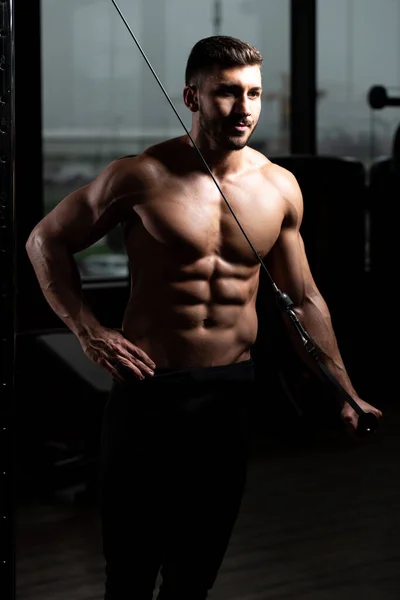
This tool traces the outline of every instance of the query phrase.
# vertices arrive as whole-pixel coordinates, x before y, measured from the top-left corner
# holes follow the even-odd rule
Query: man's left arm
[[[285,194],[285,200],[287,207],[286,214],[279,237],[266,258],[266,265],[273,279],[280,290],[288,295],[292,301],[294,310],[298,318],[318,349],[321,361],[364,412],[373,412],[379,419],[382,415],[381,411],[361,399],[353,386],[344,364],[333,327],[329,309],[312,276],[300,230],[303,213],[303,201],[300,189],[294,177],[290,174],[280,169],[276,175],[276,187]],[[352,425],[356,430],[359,416],[347,402],[343,402],[341,415],[344,421]]]

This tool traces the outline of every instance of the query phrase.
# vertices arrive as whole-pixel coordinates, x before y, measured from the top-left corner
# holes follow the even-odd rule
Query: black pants
[[[158,600],[202,600],[206,598],[218,574],[240,506],[245,483],[248,451],[248,412],[254,378],[253,362],[249,360],[237,364],[180,371],[157,369],[154,378],[122,386],[115,383],[105,410],[102,436],[101,479],[101,511],[104,555],[106,564],[105,600],[152,600],[159,568],[163,579]]]

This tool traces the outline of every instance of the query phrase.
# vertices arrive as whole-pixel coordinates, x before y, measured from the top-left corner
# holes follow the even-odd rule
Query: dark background
[[[260,593],[259,597],[330,600],[339,596],[391,600],[399,597],[398,486],[397,296],[399,168],[398,143],[393,144],[393,155],[376,160],[367,168],[355,158],[317,155],[316,149],[316,34],[315,1],[291,1],[291,95],[290,154],[271,158],[295,173],[304,195],[305,213],[302,231],[314,277],[330,308],[337,337],[349,373],[361,396],[384,411],[384,419],[374,438],[355,442],[344,430],[338,414],[338,406],[330,391],[301,366],[288,347],[270,296],[269,281],[262,272],[258,306],[260,329],[254,352],[257,372],[257,390],[253,397],[254,455],[248,493],[232,550],[234,569],[228,559],[222,574],[220,596],[233,599],[235,593]],[[17,591],[19,599],[61,597],[63,587],[43,587],[51,554],[58,551],[52,532],[56,526],[67,547],[69,530],[97,535],[96,516],[81,509],[94,506],[99,426],[110,382],[88,364],[79,346],[45,302],[25,252],[25,240],[43,214],[43,164],[41,110],[40,1],[15,4],[14,122],[15,128],[14,197],[15,219],[8,223],[15,233],[15,357],[12,368],[16,380],[12,396],[3,396],[3,415],[14,415],[15,487],[14,505],[18,533],[15,546]],[[119,328],[128,292],[127,280],[84,282],[84,294],[103,324]],[[68,597],[91,598],[102,577],[98,554],[88,552],[77,559],[80,565],[88,558],[87,586],[93,590]],[[283,568],[287,559],[289,589],[274,588],[268,577]],[[292,523],[293,539],[288,528],[275,526],[279,522]],[[252,564],[241,553],[247,541]],[[367,241],[365,225],[366,213],[371,223]],[[366,269],[365,248],[368,242],[370,261]],[[71,517],[70,507],[76,507],[80,518]],[[65,559],[73,570],[74,552]],[[273,482],[273,495],[265,481],[267,475]],[[352,565],[353,576],[348,576],[344,563]],[[295,558],[290,552],[290,539],[298,553]],[[282,544],[288,551],[285,557],[278,552]],[[314,574],[308,571],[319,555]],[[243,581],[240,574],[247,569],[250,574]],[[274,522],[267,520],[272,505]],[[312,590],[303,582],[313,580]],[[75,526],[63,528],[64,520]],[[273,557],[280,556],[279,569]],[[230,587],[228,573],[236,584]]]

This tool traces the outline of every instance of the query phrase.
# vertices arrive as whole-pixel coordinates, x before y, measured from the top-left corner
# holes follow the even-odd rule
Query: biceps
[[[279,289],[289,295],[295,305],[301,305],[308,291],[315,288],[315,283],[313,280],[306,254],[303,240],[298,230],[282,230],[277,241],[267,256],[266,265],[272,277]]]
[[[92,188],[88,185],[73,192],[66,197],[47,215],[42,220],[35,229],[35,233],[43,237],[56,240],[66,245],[71,252],[75,253],[88,247],[103,237],[111,229],[117,225],[118,217],[112,203],[106,206],[91,201]]]

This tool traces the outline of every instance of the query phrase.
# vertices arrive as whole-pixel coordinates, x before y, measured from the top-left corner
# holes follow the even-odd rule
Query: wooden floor
[[[394,402],[385,409],[385,421],[374,436],[358,442],[343,432],[326,432],[307,443],[288,445],[267,440],[255,445],[251,460],[248,482],[240,514],[221,570],[210,600],[400,600],[400,499],[399,470],[400,442],[398,425],[400,410]],[[71,502],[71,496],[65,492],[50,500],[20,502],[17,511],[17,533],[16,540],[17,600],[102,600],[103,568],[98,517],[94,504]]]

